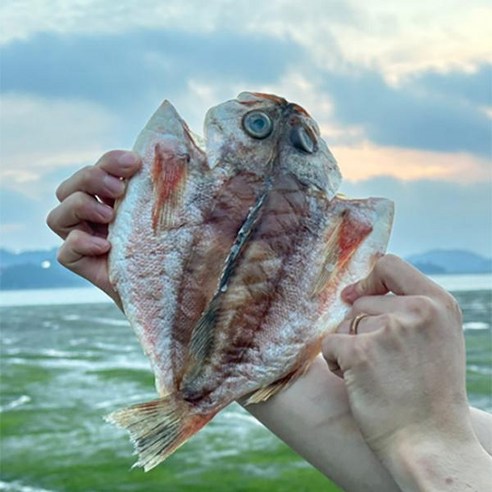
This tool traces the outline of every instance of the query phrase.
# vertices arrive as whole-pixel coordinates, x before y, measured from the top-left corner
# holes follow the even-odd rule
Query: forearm
[[[385,467],[364,441],[351,413],[344,383],[327,369],[326,361],[319,357],[313,363],[308,373],[286,390],[264,403],[246,406],[248,411],[305,459],[347,491],[391,491],[400,489]],[[492,415],[477,409],[470,408],[473,428],[482,446],[488,453],[492,455]]]
[[[308,373],[286,390],[264,403],[251,405],[244,407],[255,417],[305,459],[347,491],[375,491],[379,492],[400,490],[385,468],[364,441],[350,411],[346,392],[343,381],[331,374],[322,358],[318,358],[313,363]]]

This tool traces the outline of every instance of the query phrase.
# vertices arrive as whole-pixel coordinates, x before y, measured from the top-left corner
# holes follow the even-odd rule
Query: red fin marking
[[[338,240],[339,252],[340,250],[339,265],[342,267],[352,255],[365,238],[372,232],[373,228],[370,224],[367,223],[352,217],[350,213],[344,215]]]
[[[161,226],[171,226],[175,217],[176,209],[180,202],[187,174],[187,165],[189,161],[189,154],[177,154],[171,149],[166,148],[159,144],[156,144],[155,149],[154,160],[151,170],[151,178],[154,185],[155,201],[152,213],[152,222],[153,230],[156,231]]]
[[[347,210],[340,218],[340,222],[337,223],[335,227],[330,230],[326,239],[325,261],[313,290],[313,295],[320,295],[320,308],[321,310],[334,291],[336,284],[332,279],[338,279],[349,263],[350,259],[364,239],[371,233],[373,229],[371,225],[351,215]]]

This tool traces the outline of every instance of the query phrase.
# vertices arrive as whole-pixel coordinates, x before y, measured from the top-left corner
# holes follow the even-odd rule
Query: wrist
[[[474,434],[458,439],[447,436],[439,436],[429,433],[425,436],[420,436],[416,434],[399,437],[381,458],[384,464],[403,491],[446,491],[450,492],[468,490],[485,491],[492,481],[492,459],[481,446]]]

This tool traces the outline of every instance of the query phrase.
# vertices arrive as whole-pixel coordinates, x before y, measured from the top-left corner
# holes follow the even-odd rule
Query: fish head
[[[330,199],[334,196],[341,182],[341,174],[334,158],[320,135],[318,126],[312,117],[300,106],[276,95],[247,92],[243,92],[235,99],[227,101],[210,109],[205,117],[204,130],[209,167],[214,168],[218,163],[239,161],[242,169],[253,173],[266,175],[276,172],[292,172],[302,181],[324,191]]]

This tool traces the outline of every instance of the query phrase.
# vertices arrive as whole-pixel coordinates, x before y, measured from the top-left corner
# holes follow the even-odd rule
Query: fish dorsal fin
[[[155,233],[177,225],[183,202],[183,198],[190,173],[194,170],[204,173],[207,169],[205,153],[196,141],[186,123],[180,116],[174,107],[168,101],[164,101],[148,122],[137,139],[134,150],[141,155],[150,175],[153,191],[152,226]]]

